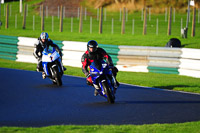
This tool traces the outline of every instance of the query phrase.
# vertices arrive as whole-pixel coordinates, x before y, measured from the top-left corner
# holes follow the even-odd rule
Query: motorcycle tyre
[[[115,100],[114,96],[112,96],[110,87],[109,86],[107,82],[103,82],[102,85],[107,96],[108,103],[109,103],[113,104],[115,101]]]
[[[59,72],[57,67],[55,67],[52,69],[55,75],[55,78],[56,82],[53,81],[53,84],[57,84],[58,86],[62,86],[62,82],[60,73]]]

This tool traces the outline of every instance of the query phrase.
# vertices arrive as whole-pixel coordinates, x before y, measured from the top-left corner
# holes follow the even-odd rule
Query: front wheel
[[[113,95],[112,94],[111,89],[108,84],[107,82],[103,82],[102,85],[107,96],[107,99],[109,103],[114,103],[115,101],[115,99]]]
[[[57,67],[55,67],[51,70],[53,70],[55,81],[53,81],[53,83],[59,85],[57,86],[62,86],[61,74],[59,72]]]

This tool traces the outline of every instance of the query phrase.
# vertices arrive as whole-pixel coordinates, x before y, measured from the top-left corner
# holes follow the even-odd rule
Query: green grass
[[[192,18],[189,24],[188,38],[186,39],[181,38],[180,34],[181,22],[181,17],[183,21],[182,26],[184,28],[186,24],[186,14],[180,13],[179,14],[177,10],[175,22],[172,20],[172,35],[168,36],[167,33],[168,23],[165,19],[165,14],[151,14],[151,21],[147,20],[147,35],[143,35],[143,21],[141,21],[141,12],[128,13],[128,20],[126,23],[125,34],[121,35],[121,21],[119,21],[119,13],[107,12],[107,17],[106,21],[103,21],[103,33],[99,35],[99,22],[96,18],[96,13],[94,9],[88,9],[89,12],[91,10],[91,15],[86,17],[88,18],[85,20],[83,15],[83,32],[79,34],[79,21],[76,16],[73,19],[73,30],[71,33],[71,18],[64,18],[63,24],[63,32],[59,32],[59,20],[57,16],[54,16],[54,27],[52,32],[52,16],[45,17],[45,31],[49,33],[51,39],[55,40],[59,40],[64,41],[62,40],[73,41],[82,41],[86,42],[92,39],[97,40],[101,44],[123,45],[142,46],[149,46],[164,47],[170,38],[176,38],[180,39],[182,43],[182,47],[189,48],[195,48],[200,49],[200,32],[198,29],[200,28],[200,24],[196,20],[196,34],[195,37],[191,37]],[[18,2],[9,2],[9,5],[12,5],[12,14],[9,18],[9,28],[5,30],[5,24],[4,7],[2,4],[1,15],[1,19],[4,25],[0,29],[0,34],[3,35],[18,36],[33,37],[37,38],[41,32],[41,19],[38,12],[34,10],[37,6],[33,6],[33,2],[26,2],[29,6],[28,14],[26,24],[26,29],[22,30],[22,24],[23,16],[18,12],[19,4]],[[159,20],[159,26],[158,35],[156,35],[156,23],[158,18]],[[114,20],[114,32],[112,35],[111,31],[112,17]],[[90,16],[92,17],[92,33],[90,33]],[[35,15],[35,30],[33,30],[33,15]],[[132,19],[134,19],[134,34],[132,34]],[[15,15],[17,15],[17,27],[15,27]],[[198,21],[198,15],[195,16]]]
[[[182,123],[166,124],[162,124],[142,125],[95,125],[87,126],[77,125],[79,126],[73,125],[67,125],[69,126],[64,125],[56,126],[52,126],[37,128],[31,128],[13,127],[4,127],[0,128],[0,132],[7,132],[28,133],[32,132],[37,133],[37,132],[48,133],[73,133],[90,133],[88,132],[95,133],[164,133],[199,133],[200,129],[200,122],[189,122],[187,123]]]
[[[136,85],[145,86],[156,88],[166,89],[173,90],[191,92],[200,93],[200,85],[198,84],[200,80],[199,78],[194,78],[186,76],[182,76],[174,74],[167,74],[149,73],[145,73],[127,72],[119,72],[118,77],[118,78],[120,82],[132,84]]]

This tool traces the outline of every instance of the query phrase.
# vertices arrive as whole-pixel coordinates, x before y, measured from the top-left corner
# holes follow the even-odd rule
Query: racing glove
[[[92,79],[89,73],[86,78],[86,82],[87,84],[92,86],[93,84]]]

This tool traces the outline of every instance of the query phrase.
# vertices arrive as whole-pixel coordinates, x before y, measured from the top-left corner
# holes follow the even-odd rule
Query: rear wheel
[[[60,73],[59,72],[57,67],[55,67],[52,69],[55,77],[55,81],[53,81],[53,83],[59,85],[57,86],[62,86],[62,82]]]
[[[114,103],[115,101],[115,99],[111,92],[111,90],[107,82],[103,82],[102,85],[107,96],[107,99],[109,103]]]

